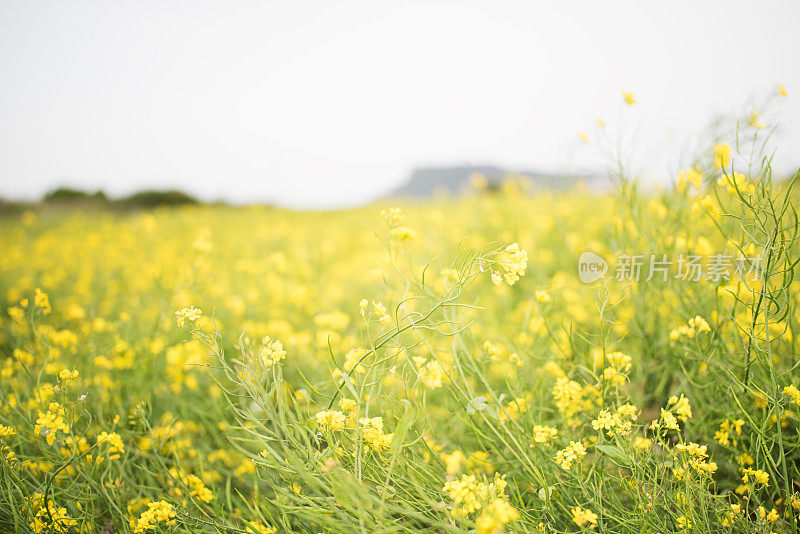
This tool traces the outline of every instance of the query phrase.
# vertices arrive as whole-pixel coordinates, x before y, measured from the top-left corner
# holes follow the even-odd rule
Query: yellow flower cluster
[[[743,475],[742,479],[745,484],[750,484],[752,476],[752,483],[760,484],[765,486],[769,486],[769,474],[762,470],[758,469],[742,468]]]
[[[707,321],[699,315],[690,319],[687,325],[682,325],[676,329],[672,330],[670,333],[670,340],[676,341],[683,336],[690,338],[695,338],[697,334],[711,331],[710,327]]]
[[[528,260],[528,256],[526,251],[521,249],[517,243],[513,243],[505,248],[495,259],[495,265],[499,268],[496,270],[493,269],[491,274],[492,280],[495,285],[499,285],[504,279],[509,286],[513,286],[526,271]]]
[[[374,451],[381,452],[387,450],[392,440],[393,434],[385,434],[383,431],[383,422],[382,417],[376,417],[372,418],[359,418],[360,430],[364,440]]]
[[[548,443],[559,434],[556,428],[544,425],[535,425],[533,428],[533,441],[536,443]]]
[[[108,448],[107,451],[109,455],[109,459],[114,460],[120,458],[121,453],[124,453],[124,445],[121,436],[115,432],[109,433],[103,431],[97,438],[97,444],[108,444]]]
[[[722,169],[727,168],[730,164],[730,160],[731,150],[730,146],[726,143],[722,143],[714,146],[713,152],[714,152],[713,160],[713,164],[716,169]]]
[[[678,419],[685,422],[693,416],[689,401],[682,393],[680,397],[672,396],[668,399],[668,405],[673,407]]]
[[[212,491],[206,487],[203,481],[197,475],[180,472],[176,468],[171,468],[170,473],[172,477],[180,482],[184,487],[188,489],[190,496],[202,502],[207,503],[211,502],[214,498]],[[182,488],[174,488],[173,493],[179,497],[183,496],[184,492]]]
[[[574,417],[578,412],[582,410],[583,392],[582,386],[578,383],[565,377],[559,377],[556,381],[552,389],[552,393],[557,407],[562,414],[568,419]]]
[[[507,483],[504,476],[496,475],[492,482],[486,483],[473,474],[464,474],[459,479],[446,482],[442,489],[448,496],[453,503],[451,510],[455,516],[466,516],[478,510],[482,510],[476,521],[478,532],[485,534],[501,532],[505,524],[515,520],[520,516],[509,502],[505,494]]]
[[[259,356],[264,365],[268,367],[276,364],[285,358],[286,352],[284,351],[282,343],[278,340],[273,340],[269,337],[264,337],[262,340],[262,347]]]
[[[496,498],[491,500],[478,517],[476,521],[476,534],[499,534],[504,528],[506,524],[519,518],[519,513],[507,500]]]
[[[576,506],[571,508],[572,520],[577,526],[582,527],[586,526],[591,529],[595,528],[597,524],[598,515],[589,509],[586,509]]]
[[[193,322],[202,317],[203,312],[199,309],[194,307],[193,305],[188,308],[181,308],[175,312],[177,325],[182,328],[188,320],[188,322]]]
[[[746,422],[742,419],[734,419],[732,422],[726,419],[720,424],[719,429],[715,432],[714,439],[722,445],[731,445],[731,435],[740,436],[742,432],[742,428]],[[733,442],[734,447],[738,444],[735,438]]]
[[[51,402],[46,412],[39,412],[34,429],[34,433],[41,436],[45,436],[46,441],[49,445],[53,445],[59,431],[67,434],[70,432],[70,428],[66,421],[64,408],[58,402]]]
[[[70,516],[65,507],[56,507],[51,499],[45,504],[43,496],[37,493],[30,497],[30,506],[33,517],[30,527],[35,534],[56,532],[57,533],[66,533],[71,531],[71,529],[77,525],[77,521]]]
[[[315,417],[315,421],[320,430],[325,431],[338,431],[343,429],[345,425],[345,416],[341,411],[324,410],[317,413]]]
[[[426,358],[417,356],[413,358],[414,361],[418,369],[418,378],[426,387],[433,389],[441,388],[444,382],[447,378],[447,373],[439,362],[432,360],[426,362]]]
[[[784,395],[788,396],[792,403],[800,406],[800,389],[793,385],[785,386],[783,390]]]
[[[569,445],[565,448],[557,451],[555,458],[556,463],[563,468],[567,470],[572,468],[573,463],[577,462],[586,455],[587,451],[586,447],[582,443],[574,441],[570,441]]]
[[[696,443],[690,442],[688,443],[680,443],[675,446],[675,452],[678,453],[676,457],[676,463],[681,467],[674,467],[673,472],[678,480],[683,480],[687,472],[687,468],[691,467],[699,474],[711,475],[716,471],[718,466],[715,462],[707,460],[708,456],[706,445],[700,445]],[[688,465],[686,462],[684,458],[688,458]]]
[[[176,524],[176,514],[173,505],[165,501],[161,500],[147,503],[147,509],[137,518],[131,520],[131,527],[135,533],[141,533],[149,531],[155,531],[160,524],[170,526]]]

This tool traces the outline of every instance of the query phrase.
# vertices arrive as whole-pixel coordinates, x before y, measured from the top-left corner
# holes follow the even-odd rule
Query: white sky
[[[618,118],[622,89],[633,91],[641,104],[629,110],[631,123],[642,126],[639,139],[667,164],[648,167],[650,180],[663,180],[682,141],[718,112],[741,110],[750,96],[769,93],[779,81],[790,91],[780,110],[778,168],[787,172],[800,162],[800,50],[796,36],[800,2],[671,1],[587,2],[295,1],[78,1],[0,0],[0,196],[29,199],[62,184],[122,193],[147,187],[179,187],[207,199],[223,198],[237,202],[270,201],[293,206],[332,207],[364,202],[397,187],[415,165],[478,163],[547,170],[570,168],[588,160],[575,132],[589,130],[596,115],[612,122]]]

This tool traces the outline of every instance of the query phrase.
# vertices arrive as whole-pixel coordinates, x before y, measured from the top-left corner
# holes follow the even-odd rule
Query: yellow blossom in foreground
[[[51,307],[48,295],[38,288],[35,288],[34,303],[35,307],[40,308],[45,316],[51,312]]]
[[[751,481],[751,476],[754,483],[761,484],[768,487],[769,485],[769,474],[762,470],[758,469],[742,468],[743,475],[742,479],[745,484],[749,484]]]
[[[693,168],[686,170],[679,171],[678,182],[678,189],[682,191],[686,189],[688,186],[692,186],[695,190],[699,191],[702,187],[703,181],[703,176],[701,172]]]
[[[553,427],[542,425],[535,425],[533,429],[533,441],[536,443],[548,443],[553,438],[557,437],[558,433],[557,429]]]
[[[175,312],[177,325],[180,327],[183,327],[187,321],[193,322],[201,317],[203,313],[200,309],[191,306],[188,308],[181,308]]]
[[[447,378],[447,374],[439,362],[432,360],[421,366],[418,375],[419,378],[422,383],[429,388],[434,389],[441,388],[445,379]]]
[[[320,429],[324,431],[334,431],[343,430],[345,423],[345,416],[342,412],[329,410],[324,410],[317,413],[315,417],[315,422]]]
[[[385,434],[383,431],[383,422],[381,417],[373,418],[361,418],[359,422],[364,441],[375,451],[380,452],[387,450],[392,440],[393,434]]]
[[[586,455],[586,448],[581,442],[570,441],[570,444],[564,449],[557,451],[555,459],[556,463],[563,468],[568,470],[571,469],[573,463],[578,461]]]
[[[573,522],[580,527],[587,526],[591,529],[596,528],[598,516],[589,509],[584,509],[578,506],[576,506],[571,509],[572,519]]]
[[[476,522],[476,534],[497,534],[501,532],[506,524],[519,518],[519,514],[515,508],[504,499],[494,498],[489,504],[481,513]]]
[[[730,163],[730,159],[731,149],[728,144],[723,143],[715,146],[714,149],[714,157],[713,164],[716,169],[720,169],[727,168]]]
[[[784,388],[783,393],[788,396],[793,404],[800,405],[800,391],[797,387],[793,385],[789,385]]]
[[[670,406],[674,405],[678,418],[683,422],[685,422],[693,417],[691,407],[687,398],[682,394],[679,396],[681,397],[673,396],[667,401]]]
[[[660,420],[653,421],[649,428],[654,430],[660,427],[662,427],[667,430],[679,430],[678,423],[676,417],[672,413],[661,408],[661,416]]]
[[[505,248],[498,256],[496,260],[496,264],[500,269],[500,271],[492,271],[492,281],[497,285],[505,280],[508,285],[514,285],[519,278],[524,275],[527,267],[528,259],[527,252],[521,249],[517,243],[513,243]]]
[[[99,445],[104,443],[108,444],[109,459],[117,459],[120,457],[120,453],[124,453],[124,445],[120,435],[116,433],[108,433],[104,431],[97,437],[97,444]]]
[[[456,450],[449,454],[441,454],[440,457],[445,464],[447,473],[450,475],[456,474],[467,460],[466,456],[459,450]]]
[[[278,340],[273,340],[269,337],[265,337],[261,340],[263,346],[259,354],[262,361],[266,366],[271,366],[278,363],[285,358],[286,352],[284,351],[282,343]]]
[[[265,526],[261,523],[256,521],[254,522],[248,522],[246,529],[247,534],[277,534],[277,529],[273,527]]]
[[[69,433],[70,429],[64,417],[64,410],[58,403],[54,402],[50,404],[47,412],[39,412],[34,429],[34,433],[40,435],[44,436],[48,444],[52,445],[56,437],[56,433],[60,431],[64,433]]]
[[[77,521],[69,516],[65,507],[56,507],[50,499],[45,506],[41,495],[35,494],[32,499],[32,511],[36,511],[30,526],[34,533],[64,533],[71,532],[73,527],[77,526]]]
[[[131,519],[131,526],[135,533],[139,533],[156,530],[159,524],[170,526],[175,524],[176,514],[172,505],[164,500],[160,501],[147,503],[147,509],[136,519]]]
[[[638,103],[638,102],[635,98],[634,94],[631,92],[626,91],[622,91],[623,99],[625,103],[629,106],[631,106],[636,103]]]
[[[482,507],[482,502],[488,495],[488,487],[474,475],[463,475],[460,479],[446,482],[442,489],[454,503],[453,513],[456,515],[467,515]]]

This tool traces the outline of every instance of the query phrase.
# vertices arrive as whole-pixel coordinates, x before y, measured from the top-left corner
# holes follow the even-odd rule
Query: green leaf
[[[619,463],[625,465],[630,463],[629,457],[625,454],[623,450],[618,447],[609,445],[596,445],[595,448],[615,460]]]

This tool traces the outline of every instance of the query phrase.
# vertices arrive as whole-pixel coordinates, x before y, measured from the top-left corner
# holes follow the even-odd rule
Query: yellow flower
[[[460,515],[465,516],[477,510],[482,506],[482,501],[488,496],[488,489],[485,483],[478,480],[473,473],[472,475],[462,475],[461,479],[446,482],[442,489],[449,497],[453,502],[453,507],[452,512],[456,515]]]
[[[342,412],[329,410],[324,410],[317,413],[315,417],[315,422],[320,429],[324,431],[335,431],[342,430],[345,425],[345,416]]]
[[[160,501],[154,501],[147,504],[147,509],[140,515],[138,519],[131,520],[131,526],[136,534],[148,531],[155,531],[160,523],[169,526],[176,524],[176,514],[172,505],[164,500]]]
[[[400,226],[391,229],[391,237],[396,240],[401,241],[411,241],[417,239],[418,235],[416,231],[406,226]]]
[[[536,443],[549,443],[551,439],[557,437],[558,433],[557,429],[553,427],[542,425],[535,425],[533,429],[533,441]]]
[[[776,84],[776,89],[779,95],[783,97],[787,97],[787,93],[786,89],[783,84],[779,83]]]
[[[573,524],[574,523],[580,527],[587,525],[590,529],[596,528],[597,524],[598,515],[594,513],[589,509],[584,509],[578,506],[571,508]]]
[[[793,404],[800,405],[800,391],[795,385],[791,385],[784,387],[783,394],[788,396]]]
[[[269,336],[262,338],[262,345],[263,345],[259,354],[261,359],[266,366],[271,366],[278,363],[285,358],[286,352],[284,351],[282,343],[278,340],[272,340]]]
[[[71,371],[67,369],[64,369],[59,372],[59,378],[63,381],[74,380],[78,378],[79,374],[79,370],[73,370]]]
[[[570,418],[574,417],[582,408],[581,404],[583,397],[583,388],[576,382],[565,377],[561,377],[557,379],[552,391],[556,406],[563,413],[565,417]]]
[[[277,534],[277,529],[273,527],[264,526],[263,524],[257,521],[248,522],[246,529],[247,534]]]
[[[34,429],[34,433],[41,436],[45,436],[46,441],[51,446],[54,442],[58,431],[65,433],[69,433],[70,429],[64,417],[64,410],[58,403],[54,402],[49,405],[47,412],[39,412]]]
[[[672,396],[668,401],[668,405],[674,405],[677,414],[679,419],[683,422],[685,422],[693,416],[690,404],[688,399],[681,393],[680,397]]]
[[[625,103],[629,106],[631,106],[636,103],[638,102],[635,98],[633,93],[631,92],[626,91],[622,91],[623,98]]]
[[[120,458],[120,453],[124,453],[124,445],[120,435],[116,433],[108,433],[104,431],[97,437],[97,444],[99,445],[104,443],[108,443],[108,448],[109,458],[112,460]]]
[[[35,289],[34,303],[35,307],[42,309],[43,314],[49,314],[51,311],[51,307],[48,295],[38,288]]]
[[[482,512],[476,521],[476,534],[500,534],[506,524],[519,518],[519,512],[505,500],[494,498]]]
[[[615,426],[616,422],[609,410],[602,410],[598,415],[596,419],[592,421],[592,427],[596,430],[611,430]]]
[[[501,271],[492,271],[492,281],[496,286],[504,279],[509,286],[514,285],[525,273],[528,261],[527,251],[521,249],[517,243],[512,243],[499,253],[495,261]]]
[[[678,181],[678,189],[682,191],[691,185],[695,189],[699,191],[701,189],[703,182],[703,175],[697,169],[692,168],[687,170],[683,170],[679,172]]]
[[[177,325],[182,328],[186,322],[186,321],[193,322],[201,317],[203,313],[200,309],[191,306],[188,308],[181,308],[175,312]]]
[[[460,470],[462,465],[466,462],[466,457],[460,450],[456,450],[449,454],[444,454],[444,453],[440,455],[441,460],[445,463],[448,475],[454,475]]]
[[[753,469],[749,468],[742,468],[743,475],[742,479],[745,484],[750,484],[752,476],[753,481],[758,484],[761,484],[767,487],[769,486],[769,474],[762,470]]]
[[[731,149],[728,144],[723,143],[721,144],[717,144],[714,148],[714,157],[713,164],[716,169],[720,169],[727,168],[730,163],[730,159]]]
[[[766,126],[758,121],[759,115],[760,114],[756,111],[752,111],[751,114],[751,118],[748,124],[749,126],[754,127],[757,129],[760,129]]]
[[[581,442],[570,441],[569,446],[556,452],[555,462],[563,468],[568,470],[571,469],[573,463],[578,461],[586,455],[586,448]]]
[[[365,442],[375,451],[380,452],[387,450],[392,440],[393,434],[385,434],[383,431],[383,422],[381,417],[376,417],[372,418],[363,418],[359,419],[361,433]]]
[[[418,374],[419,380],[429,388],[434,389],[442,387],[444,381],[447,377],[447,374],[439,362],[432,360],[421,366]]]

